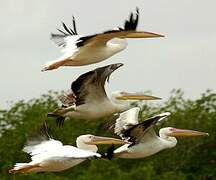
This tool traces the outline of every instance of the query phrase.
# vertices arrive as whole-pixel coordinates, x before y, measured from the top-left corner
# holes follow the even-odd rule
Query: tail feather
[[[28,163],[16,163],[13,168],[9,170],[9,173],[15,174],[18,173],[23,173],[32,172],[36,172],[35,170],[41,167],[37,164],[33,165],[31,165]]]

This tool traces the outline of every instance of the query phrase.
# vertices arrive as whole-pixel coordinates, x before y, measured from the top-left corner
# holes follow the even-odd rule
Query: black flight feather
[[[124,138],[129,138],[127,137],[131,138],[128,140],[133,143],[129,146],[132,146],[143,137],[145,133],[159,121],[164,117],[158,116],[156,116],[151,118],[150,118],[140,123],[135,125],[128,129],[124,132]],[[165,117],[167,116],[163,116]]]
[[[113,33],[121,31],[135,31],[137,27],[139,18],[139,10],[137,7],[136,12],[136,17],[134,17],[134,13],[131,13],[128,20],[125,21],[123,29],[122,27],[118,27],[118,30],[111,30],[103,32],[106,34],[107,33]]]
[[[62,30],[58,28],[56,29],[58,30],[60,34],[51,33],[51,39],[55,41],[59,47],[60,46],[65,47],[66,45],[65,41],[64,40],[65,37],[69,36],[78,35],[76,27],[75,17],[74,19],[74,16],[72,20],[73,28],[68,27],[63,21],[62,24],[64,30]]]

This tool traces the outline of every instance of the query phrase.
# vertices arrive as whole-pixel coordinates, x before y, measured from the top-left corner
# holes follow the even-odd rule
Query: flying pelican
[[[95,69],[79,76],[71,85],[71,90],[59,98],[62,103],[62,107],[56,109],[54,112],[48,113],[48,116],[53,116],[57,117],[57,123],[59,126],[63,125],[65,117],[69,117],[83,119],[96,119],[108,116],[117,113],[122,112],[131,108],[130,102],[125,102],[125,100],[148,100],[161,99],[157,97],[144,95],[144,93],[130,93],[122,91],[117,91],[113,93],[110,99],[107,96],[106,92],[104,88],[105,82],[109,80],[110,75],[117,69],[124,65],[120,63],[116,63],[118,64],[113,64]]]
[[[83,135],[79,136],[76,140],[76,147],[69,145],[64,145],[59,141],[51,138],[50,136],[48,140],[38,141],[39,140],[29,141],[23,150],[23,151],[31,155],[31,162],[27,163],[16,163],[13,168],[8,171],[11,173],[18,173],[41,172],[56,172],[65,170],[77,165],[89,158],[100,158],[101,154],[97,153],[98,149],[96,144],[124,144],[129,142],[120,139],[104,137],[97,136],[88,134],[89,135]]]
[[[123,139],[127,139],[129,141],[133,143],[129,144],[126,144],[120,147],[115,150],[111,146],[112,151],[109,149],[107,156],[111,159],[113,157],[128,158],[132,159],[141,158],[147,157],[157,153],[165,149],[175,147],[177,143],[177,139],[174,137],[183,136],[199,136],[208,135],[208,133],[195,131],[191,130],[179,129],[171,127],[162,128],[159,132],[159,136],[157,136],[153,128],[153,126],[163,119],[171,114],[168,112],[157,115],[151,118],[139,123],[138,120],[138,115],[141,108],[135,107],[127,111],[120,114],[119,118],[116,121],[114,129],[114,133],[118,135]]]
[[[90,64],[97,63],[106,59],[123,50],[127,47],[127,43],[126,38],[147,38],[164,37],[161,35],[149,32],[141,31],[136,30],[138,22],[139,16],[139,12],[137,8],[136,14],[132,13],[130,15],[130,19],[126,20],[123,28],[119,27],[113,30],[106,31],[102,33],[91,35],[83,36],[78,34],[76,27],[75,19],[74,16],[72,21],[73,25],[73,29],[68,27],[62,22],[64,30],[57,29],[61,34],[51,34],[51,39],[59,46],[63,48],[62,50],[63,54],[59,59],[46,63],[42,70],[43,71],[51,70],[56,69],[61,66],[81,66]]]

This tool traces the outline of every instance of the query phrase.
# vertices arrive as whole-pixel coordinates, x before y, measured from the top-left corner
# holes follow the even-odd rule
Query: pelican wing
[[[66,25],[64,22],[62,22],[63,30],[59,29],[56,29],[60,32],[58,33],[51,33],[51,40],[55,42],[59,47],[62,47],[62,52],[64,53],[57,61],[64,59],[70,58],[72,56],[79,50],[79,46],[76,44],[81,41],[79,40],[82,36],[77,33],[75,18],[73,17],[72,21],[73,27],[71,28],[67,26]],[[51,63],[57,62],[56,61],[53,61],[47,63],[47,66]]]
[[[49,149],[58,149],[58,148],[63,146],[63,144],[59,141],[52,139],[50,133],[51,129],[47,126],[46,120],[41,127],[41,134],[35,137],[33,137],[29,138],[26,144],[23,149],[23,151],[31,155],[32,156],[43,153],[49,151]]]
[[[98,99],[99,94],[104,94],[104,87],[98,85],[96,81],[96,72],[94,71],[90,71],[78,77],[71,85],[71,90],[70,90],[58,98],[62,102],[62,106],[56,109],[52,112],[47,114],[49,115],[47,116],[53,116],[57,117],[56,122],[59,127],[63,125],[64,121],[65,118],[63,116],[66,112],[71,111],[73,111],[75,106],[79,106],[80,105],[85,104],[90,101],[95,101],[93,100]],[[106,97],[106,92],[104,96]],[[102,90],[102,91],[99,90],[103,89]]]
[[[99,34],[95,34],[86,36],[82,36],[78,35],[76,28],[76,24],[74,16],[72,20],[73,24],[73,28],[68,27],[65,23],[61,22],[64,30],[58,29],[56,30],[58,30],[60,34],[51,33],[51,39],[59,46],[65,48],[64,52],[70,52],[67,50],[74,50],[85,45],[91,46],[95,46],[103,44],[105,45],[108,41],[114,38],[127,38],[128,33],[129,34],[134,34],[136,37],[135,32],[137,27],[139,16],[139,12],[137,8],[136,12],[136,16],[135,18],[133,13],[130,14],[130,19],[126,20],[123,28],[119,27],[114,30],[105,31],[105,32]]]
[[[139,12],[137,8],[135,16],[134,13],[131,13],[129,19],[125,21],[124,28],[118,27],[113,30],[109,30],[99,34],[96,34],[89,36],[80,37],[78,41],[77,42],[77,46],[80,47],[84,45],[89,46],[105,46],[111,40],[115,38],[148,38],[159,37],[163,37],[163,35],[153,33],[149,32],[141,31],[136,31],[138,23],[139,17]]]
[[[58,29],[59,33],[51,33],[51,40],[57,44],[58,46],[63,48],[62,51],[65,54],[59,59],[65,59],[71,56],[79,50],[79,47],[82,47],[86,41],[96,36],[96,34],[94,35],[85,36],[79,35],[77,31],[76,26],[75,18],[73,17],[72,21],[73,27],[71,28],[67,26],[64,22],[62,22],[63,30],[57,28],[57,31]]]
[[[125,137],[124,135],[126,131],[137,124],[138,124],[138,117],[140,109],[141,108],[136,107],[135,108],[131,108],[130,110],[124,112],[119,115],[118,119],[116,119],[116,121],[114,129],[114,133],[118,135],[123,138]]]
[[[40,144],[32,146],[25,146],[23,150],[31,155],[31,157],[32,161],[41,162],[39,161],[48,160],[53,160],[58,161],[56,160],[63,161],[69,159],[84,159],[94,157],[101,157],[101,155],[100,154],[84,150],[68,145],[64,145],[59,141],[53,139],[49,139],[51,140],[41,142]]]
[[[128,38],[126,37],[130,34],[134,34],[138,25],[139,13],[138,8],[136,11],[136,16],[135,18],[133,13],[130,14],[130,18],[127,20],[126,20],[123,28],[119,27],[114,30],[109,30],[102,33],[93,35],[80,37],[78,41],[77,42],[77,46],[80,47],[84,45],[90,46],[105,45],[110,40],[114,38]]]
[[[58,29],[56,29],[60,32],[58,34],[54,33],[51,33],[51,40],[53,40],[58,46],[62,47],[66,47],[68,38],[68,37],[72,36],[70,37],[78,37],[78,34],[76,28],[76,24],[74,16],[72,20],[73,28],[71,28],[67,27],[65,23],[63,21],[62,24],[64,30]]]
[[[27,145],[23,148],[23,151],[31,155],[31,156],[35,156],[35,155],[47,152],[51,149],[58,149],[64,145],[59,141],[52,139],[50,139],[46,141],[31,141],[33,140],[28,141]]]
[[[130,141],[134,143],[132,145],[136,144],[142,141],[144,137],[147,132],[151,132],[151,134],[154,134],[153,126],[166,117],[171,114],[168,112],[167,112],[155,116],[144,121],[138,124],[137,124],[130,128],[125,131],[124,136],[126,137],[130,137]]]
[[[137,140],[137,143],[143,143],[151,141],[153,139],[157,138],[158,137],[153,127],[154,126],[151,127],[145,131],[145,132],[143,136],[143,137],[140,138],[138,142]]]
[[[102,67],[103,68],[98,68],[92,71],[90,71],[82,75],[71,84],[71,88],[76,97],[76,106],[86,103],[91,102],[97,101],[100,99],[108,98],[107,97],[104,87],[105,83],[105,81],[107,77],[103,78],[103,73],[104,68]]]

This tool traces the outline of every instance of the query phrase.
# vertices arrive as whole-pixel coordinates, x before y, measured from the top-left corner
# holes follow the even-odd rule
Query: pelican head
[[[117,69],[122,66],[124,65],[121,63],[117,63],[115,64],[108,65],[100,68],[95,69],[97,76],[98,80],[102,81],[100,82],[105,82],[106,78],[109,83],[109,78],[112,73]]]
[[[164,142],[166,142],[166,148],[171,148],[175,146],[176,146],[177,142],[176,136],[177,137],[182,137],[186,136],[187,137],[192,136],[190,137],[197,136],[208,136],[209,134],[204,132],[194,131],[195,130],[179,129],[171,127],[168,127],[160,129],[159,133],[160,137],[161,138],[165,140]]]
[[[194,131],[195,130],[179,129],[171,127],[168,127],[160,129],[159,133],[161,138],[162,138],[166,139],[171,138],[171,139],[177,137],[181,137],[188,136],[186,137],[193,136],[208,136],[209,134],[204,132]]]
[[[121,102],[121,101],[123,102],[125,100],[131,100],[135,101],[140,100],[160,100],[161,98],[153,96],[147,95],[146,95],[142,92],[132,92],[118,91],[114,91],[116,92],[112,92],[112,100],[115,101]]]

